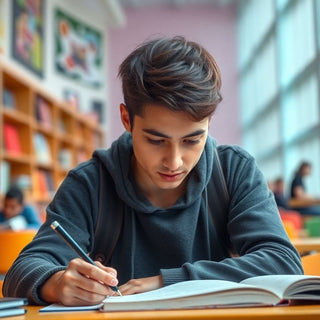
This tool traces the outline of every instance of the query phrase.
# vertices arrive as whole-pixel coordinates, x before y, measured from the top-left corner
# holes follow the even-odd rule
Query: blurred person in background
[[[22,190],[20,188],[13,186],[7,192],[4,198],[3,203],[3,208],[0,213],[0,230],[7,229],[15,230],[28,229],[37,229],[41,226],[41,221],[39,216],[35,209],[29,205],[24,204],[24,198]]]
[[[306,189],[304,182],[305,177],[311,174],[312,166],[310,162],[306,161],[302,161],[299,166],[295,174],[291,184],[291,199],[296,200],[302,203],[302,205],[292,206],[295,210],[298,210],[301,214],[306,215],[320,215],[320,206],[315,204],[318,199],[320,204],[320,200],[309,194]],[[305,203],[305,206],[303,206],[303,203]]]
[[[284,181],[282,177],[279,177],[274,181],[273,186],[273,191],[275,199],[277,206],[283,209],[289,209],[287,201],[288,201],[287,197],[285,195],[285,188]]]

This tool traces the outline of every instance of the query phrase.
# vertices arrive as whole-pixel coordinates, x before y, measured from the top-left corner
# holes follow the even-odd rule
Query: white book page
[[[18,216],[12,218],[8,220],[8,224],[12,230],[16,231],[26,229],[27,227],[27,223],[26,219],[22,216]]]
[[[267,275],[263,276],[255,277],[243,280],[241,283],[253,285],[270,290],[277,294],[279,296],[284,298],[288,298],[294,293],[296,288],[304,282],[307,281],[313,282],[317,281],[318,283],[316,286],[320,287],[320,277],[315,276],[297,275]],[[290,287],[291,290],[292,288],[292,292],[287,290]],[[313,286],[309,289],[314,289]],[[294,283],[298,283],[295,286]]]
[[[267,290],[258,288],[254,286],[227,281],[219,280],[192,280],[178,283],[155,290],[143,293],[121,297],[117,296],[112,296],[105,299],[102,311],[146,310],[176,309],[195,308],[212,308],[242,306],[273,305],[279,303],[281,299],[271,292]]]
[[[246,285],[242,285],[234,282],[221,280],[191,280],[187,281],[181,282],[148,292],[133,295],[123,296],[111,296],[106,298],[103,302],[117,302],[122,303],[127,302],[150,301],[168,300],[169,299],[179,298],[215,292],[229,290],[241,287],[247,287]]]

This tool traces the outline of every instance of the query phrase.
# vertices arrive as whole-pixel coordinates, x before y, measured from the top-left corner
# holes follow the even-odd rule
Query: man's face
[[[145,105],[143,116],[135,116],[132,131],[130,124],[125,128],[132,133],[133,145],[135,161],[134,162],[134,175],[140,187],[149,191],[172,190],[179,187],[197,163],[203,151],[208,132],[209,122],[209,117],[199,122],[192,120],[186,113],[180,112],[173,112],[164,107],[156,105]]]
[[[18,215],[22,210],[22,206],[16,198],[6,198],[4,202],[3,212],[6,219],[9,219]]]

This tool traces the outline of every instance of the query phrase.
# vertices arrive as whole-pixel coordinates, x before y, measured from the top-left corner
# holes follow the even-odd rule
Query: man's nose
[[[175,146],[172,146],[168,148],[164,161],[164,163],[165,167],[169,169],[171,172],[176,171],[181,167],[182,167],[183,162],[182,157],[182,153],[179,147]]]

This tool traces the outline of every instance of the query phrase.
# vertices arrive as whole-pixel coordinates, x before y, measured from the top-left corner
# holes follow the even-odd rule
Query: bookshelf
[[[23,184],[27,199],[36,203],[47,203],[51,200],[54,193],[70,169],[74,167],[79,163],[90,158],[94,149],[104,146],[104,131],[99,123],[84,116],[67,103],[49,93],[40,83],[23,73],[20,69],[0,58],[0,139],[1,143],[0,152],[0,170],[1,174],[0,185],[0,194],[5,192],[7,184],[19,181],[19,184]]]

